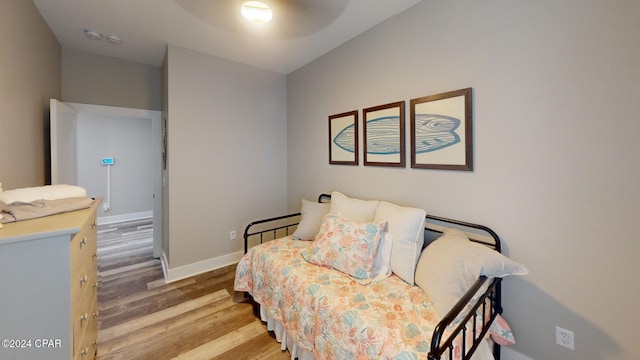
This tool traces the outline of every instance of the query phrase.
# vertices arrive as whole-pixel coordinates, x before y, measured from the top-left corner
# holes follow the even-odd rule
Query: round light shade
[[[272,10],[266,5],[258,1],[247,1],[241,5],[241,12],[243,16],[249,20],[254,22],[261,23],[267,22],[271,20],[273,15]]]
[[[249,21],[243,17],[238,8],[248,0],[172,0],[182,8],[196,17],[220,29],[241,35],[255,36],[257,32],[262,35],[277,39],[295,39],[311,35],[322,30],[334,22],[345,10],[351,0],[260,0],[271,9],[273,17],[268,23],[260,23]]]

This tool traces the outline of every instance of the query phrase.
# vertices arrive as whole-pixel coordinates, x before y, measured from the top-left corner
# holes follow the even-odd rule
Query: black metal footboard
[[[490,326],[498,314],[502,314],[501,293],[501,278],[488,279],[482,275],[448,313],[444,317],[436,327],[431,340],[431,347],[428,356],[428,360],[440,360],[444,354],[448,354],[448,358],[451,359],[455,341],[460,341],[462,360],[468,360],[486,336]],[[501,253],[501,242],[496,232],[486,226],[427,214],[425,227],[426,231],[437,235],[442,232],[442,227],[456,227],[466,232],[470,240],[486,246]],[[500,346],[494,343],[492,350],[495,360],[500,360]],[[481,309],[483,323],[480,331],[475,331],[478,323],[478,309]],[[459,324],[444,338],[445,333],[450,325],[459,319]],[[467,337],[471,332],[472,338],[471,344],[467,342]],[[480,289],[485,291],[481,294],[475,295]]]
[[[440,360],[443,355],[448,355],[448,359],[453,359],[454,342],[458,341],[461,348],[462,360],[469,360],[476,349],[484,339],[492,323],[498,314],[502,312],[500,296],[500,290],[501,278],[488,279],[482,275],[467,292],[446,315],[435,328],[431,341],[431,347],[428,356],[428,360]],[[490,282],[486,291],[480,295],[474,303],[470,305],[476,292],[482,288],[489,280]],[[452,331],[445,339],[444,334],[447,329],[456,319],[460,319],[460,323]],[[494,345],[493,353],[495,360],[500,360],[500,349],[498,345]],[[478,331],[477,326],[480,321],[482,326]]]

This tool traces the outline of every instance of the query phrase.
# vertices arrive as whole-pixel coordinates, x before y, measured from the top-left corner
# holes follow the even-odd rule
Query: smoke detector
[[[117,36],[113,35],[108,35],[106,39],[109,43],[116,45],[120,45],[122,44],[122,40]]]
[[[89,29],[85,29],[84,32],[87,37],[93,40],[101,40],[103,37],[103,35],[97,31],[95,30]]]

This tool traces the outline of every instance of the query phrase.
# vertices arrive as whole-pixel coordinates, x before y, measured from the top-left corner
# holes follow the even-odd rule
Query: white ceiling
[[[293,71],[389,18],[416,4],[422,0],[261,0],[271,4],[274,10],[274,19],[263,26],[246,22],[239,14],[239,7],[243,0],[32,0],[64,49],[77,49],[89,52],[157,66],[161,65],[167,43],[285,74]],[[88,27],[106,35],[116,35],[122,39],[122,45],[113,45],[104,40],[97,41],[87,38],[83,33]]]

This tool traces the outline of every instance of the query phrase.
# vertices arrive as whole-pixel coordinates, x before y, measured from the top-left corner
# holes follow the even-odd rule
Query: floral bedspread
[[[282,323],[287,332],[299,346],[314,353],[316,359],[426,359],[430,348],[430,338],[439,320],[439,316],[429,299],[419,287],[409,285],[393,274],[385,280],[362,286],[341,272],[309,263],[299,253],[311,247],[312,242],[293,240],[290,236],[265,243],[252,249],[242,258],[237,267],[234,287],[236,291],[245,291],[251,294],[256,302],[266,308],[269,316]]]

